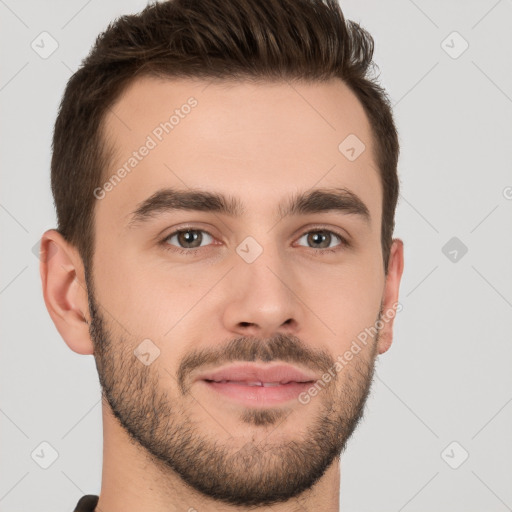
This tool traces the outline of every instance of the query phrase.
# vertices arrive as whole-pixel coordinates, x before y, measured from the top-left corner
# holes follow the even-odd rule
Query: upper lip
[[[236,364],[219,368],[201,373],[195,380],[227,381],[246,382],[278,382],[283,384],[289,382],[310,382],[316,380],[316,376],[290,365],[285,364],[267,365],[258,365],[250,363],[245,363],[241,364]]]

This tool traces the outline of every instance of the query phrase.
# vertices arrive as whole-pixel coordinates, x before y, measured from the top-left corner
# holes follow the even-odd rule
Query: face
[[[286,500],[313,486],[339,455],[360,418],[371,383],[376,355],[384,350],[376,333],[361,341],[361,334],[377,324],[387,303],[381,244],[382,193],[369,123],[356,97],[339,81],[311,84],[211,83],[187,80],[159,80],[147,78],[134,82],[113,107],[106,121],[106,134],[117,151],[95,205],[95,250],[92,273],[86,276],[96,363],[107,402],[123,427],[143,447],[163,471],[174,471],[195,489],[218,500],[237,505],[262,505]],[[347,158],[338,145],[352,133],[366,146],[358,158]]]

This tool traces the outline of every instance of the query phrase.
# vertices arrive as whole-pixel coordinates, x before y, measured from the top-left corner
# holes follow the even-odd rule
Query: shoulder
[[[94,495],[84,495],[78,502],[73,512],[94,512],[97,503],[100,496]]]

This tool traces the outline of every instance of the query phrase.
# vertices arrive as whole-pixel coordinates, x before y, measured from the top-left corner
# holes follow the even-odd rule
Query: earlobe
[[[42,235],[40,254],[40,271],[44,300],[48,311],[59,333],[69,347],[74,351],[80,354],[93,354],[93,344],[89,334],[89,325],[90,319],[87,292],[84,277],[83,265],[77,249],[67,242],[57,230],[48,230]]]
[[[393,325],[396,314],[402,309],[399,306],[399,288],[404,266],[403,251],[403,241],[397,238],[393,240],[390,252],[388,267],[388,273],[386,279],[382,304],[382,315],[381,319],[383,324],[379,334],[378,349],[379,355],[385,352],[390,348],[393,338]]]

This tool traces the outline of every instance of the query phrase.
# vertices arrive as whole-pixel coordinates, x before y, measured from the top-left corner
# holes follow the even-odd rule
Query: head
[[[373,49],[372,37],[356,24],[345,20],[336,0],[196,1],[180,0],[149,5],[140,14],[120,17],[99,36],[91,52],[68,82],[55,125],[52,162],[52,185],[59,227],[44,234],[41,270],[46,305],[62,337],[77,353],[94,354],[106,403],[121,426],[152,458],[161,472],[172,471],[202,494],[231,504],[268,504],[289,499],[312,487],[340,454],[361,416],[371,383],[375,358],[390,347],[403,265],[402,241],[392,238],[398,191],[398,139],[387,95],[370,75]],[[201,375],[230,363],[252,361],[262,366],[288,362],[313,377],[295,398],[274,404],[264,402],[243,403],[213,388]]]

